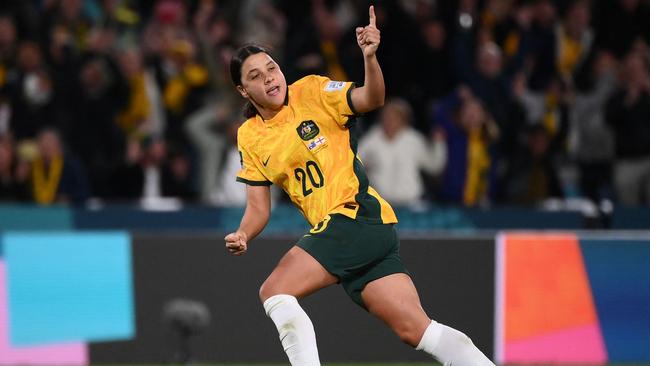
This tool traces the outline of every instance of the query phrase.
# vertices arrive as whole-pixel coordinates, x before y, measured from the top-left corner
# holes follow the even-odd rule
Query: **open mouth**
[[[279,86],[274,86],[267,90],[266,93],[271,96],[275,96],[279,94],[280,90]]]

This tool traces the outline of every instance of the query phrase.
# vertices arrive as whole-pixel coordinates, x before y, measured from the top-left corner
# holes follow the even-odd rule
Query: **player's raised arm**
[[[363,86],[353,90],[351,94],[351,99],[354,107],[357,112],[362,113],[368,112],[377,108],[384,104],[385,92],[384,80],[382,72],[376,56],[376,52],[380,43],[380,32],[376,25],[376,18],[373,5],[369,7],[369,24],[364,27],[356,27],[357,42],[363,53],[364,59],[364,70],[365,74]]]
[[[249,186],[247,188],[247,202],[245,212],[239,227],[236,232],[226,235],[225,240],[227,249],[234,255],[243,255],[247,250],[247,243],[258,235],[264,228],[268,222],[270,215],[271,208],[270,195],[270,188],[267,186]]]

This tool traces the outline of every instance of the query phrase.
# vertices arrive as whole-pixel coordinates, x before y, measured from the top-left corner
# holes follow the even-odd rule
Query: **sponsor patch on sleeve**
[[[338,81],[329,81],[324,90],[327,91],[331,92],[332,91],[336,91],[340,90],[344,88],[346,84],[346,82]]]

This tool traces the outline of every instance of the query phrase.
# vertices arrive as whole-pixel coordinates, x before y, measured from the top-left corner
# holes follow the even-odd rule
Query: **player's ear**
[[[249,96],[249,95],[245,88],[241,85],[240,85],[236,87],[239,92],[244,98],[248,98]]]

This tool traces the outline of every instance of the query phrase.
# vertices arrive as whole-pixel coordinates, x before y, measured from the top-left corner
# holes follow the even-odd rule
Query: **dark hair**
[[[262,53],[270,54],[268,50],[262,46],[255,44],[246,44],[236,50],[236,51],[230,62],[230,73],[232,82],[236,87],[242,85],[241,80],[241,68],[246,59],[250,56],[255,54]],[[250,118],[259,113],[250,101],[247,101],[244,107],[243,113],[246,118]]]

